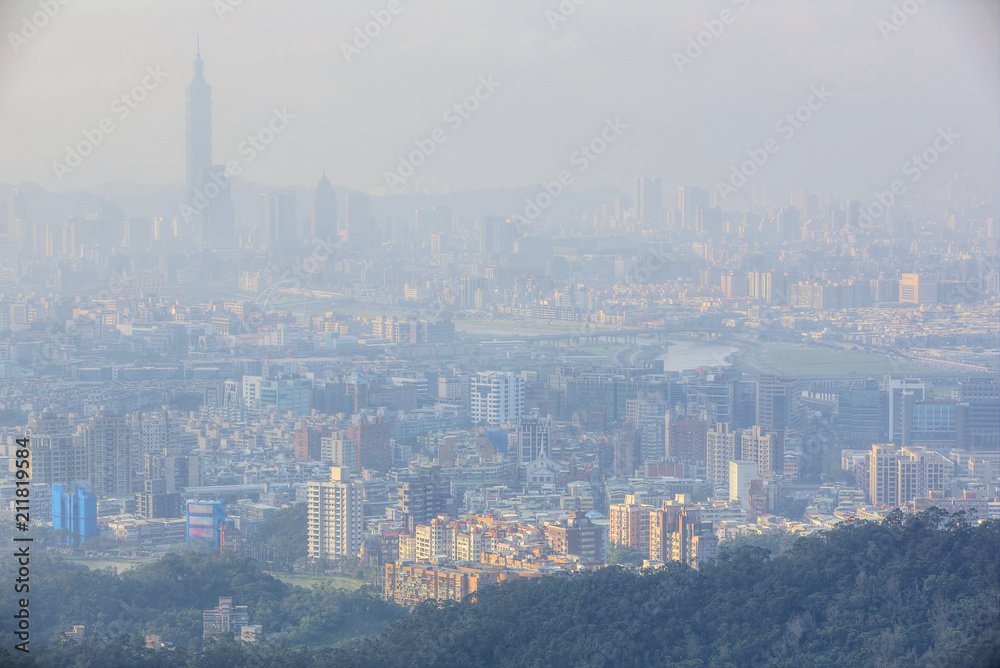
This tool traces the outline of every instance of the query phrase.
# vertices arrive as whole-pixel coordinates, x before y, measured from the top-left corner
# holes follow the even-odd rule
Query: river
[[[691,340],[672,341],[666,354],[660,356],[656,359],[663,360],[665,370],[678,371],[710,366],[724,366],[730,364],[725,358],[729,354],[739,350],[739,348],[725,343]]]

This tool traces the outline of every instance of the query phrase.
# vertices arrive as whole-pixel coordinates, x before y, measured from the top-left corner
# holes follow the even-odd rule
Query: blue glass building
[[[53,484],[52,489],[52,530],[65,529],[69,531],[67,542],[75,546],[86,540],[97,537],[98,533],[97,520],[97,497],[89,489],[88,484],[80,481],[68,484]]]

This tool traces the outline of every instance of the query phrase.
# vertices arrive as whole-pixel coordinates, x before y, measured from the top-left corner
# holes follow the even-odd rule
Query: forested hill
[[[612,567],[590,575],[560,576],[508,584],[482,592],[476,604],[425,605],[390,625],[377,639],[349,647],[301,650],[272,643],[252,647],[218,646],[201,655],[191,652],[153,653],[122,642],[63,647],[31,655],[36,665],[293,666],[681,666],[1000,666],[1000,534],[995,520],[972,527],[933,511],[914,518],[896,514],[880,524],[854,521],[818,536],[801,539],[790,550],[776,556],[761,548],[741,546],[698,572],[679,565],[643,574]]]

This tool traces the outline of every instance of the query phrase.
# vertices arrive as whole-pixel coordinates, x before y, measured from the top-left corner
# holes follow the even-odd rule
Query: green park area
[[[119,572],[123,572],[133,567],[139,566],[150,562],[134,560],[105,558],[89,559],[80,558],[82,559],[66,559],[67,562],[83,565],[92,570],[102,570],[108,568],[112,568]]]
[[[265,571],[270,575],[286,584],[299,586],[310,590],[314,584],[324,585],[339,589],[343,589],[347,591],[354,591],[360,588],[363,583],[363,581],[345,577],[295,573],[295,574]]]
[[[773,362],[798,375],[842,375],[855,373],[860,375],[909,374],[941,373],[938,369],[860,352],[819,348],[775,345],[771,350],[770,357]]]

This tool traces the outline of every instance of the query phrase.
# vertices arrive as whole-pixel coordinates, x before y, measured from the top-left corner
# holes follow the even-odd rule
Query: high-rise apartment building
[[[132,439],[132,430],[128,417],[114,414],[108,410],[101,410],[97,415],[80,425],[78,432],[79,441],[85,454],[86,470],[86,479],[92,491],[100,497],[133,496],[133,475],[140,460],[135,455]]]
[[[687,418],[672,418],[668,412],[665,418],[666,444],[667,457],[671,460],[683,464],[704,464],[706,460],[707,436],[707,425],[706,421]]]
[[[701,522],[701,509],[692,505],[687,495],[680,494],[672,501],[664,501],[660,510],[649,512],[649,558],[654,561],[668,562],[675,561],[687,564],[696,569],[702,564],[717,557],[718,539],[713,532],[712,522]]]
[[[364,539],[363,515],[363,482],[351,479],[349,469],[342,467],[332,467],[330,481],[309,482],[308,487],[308,558],[313,559],[332,559],[357,556]]]
[[[457,511],[450,480],[442,475],[439,467],[434,466],[421,469],[418,480],[403,481],[398,497],[397,504],[402,521],[410,533],[415,533],[417,525],[426,524],[439,515],[455,515]]]
[[[33,484],[66,484],[85,479],[86,475],[86,453],[82,448],[77,448],[69,418],[59,417],[50,407],[40,414],[32,413],[29,419],[28,432],[30,439],[30,463],[31,479]],[[13,458],[10,462],[12,473],[15,462]]]
[[[576,558],[585,563],[598,564],[603,564],[607,561],[606,543],[604,537],[604,527],[593,523],[583,510],[571,511],[569,518],[545,525],[544,533],[547,545],[555,554],[564,557]]]
[[[740,431],[740,456],[742,460],[755,462],[759,476],[782,474],[784,463],[783,432],[766,431],[756,424],[750,429]]]
[[[524,402],[524,380],[513,372],[480,372],[472,377],[470,391],[471,418],[474,424],[498,425],[516,421],[522,418]]]
[[[721,487],[728,488],[729,484],[729,462],[740,459],[740,433],[731,429],[729,423],[717,423],[712,430],[707,432],[707,447],[706,478],[710,487],[715,488]]]
[[[650,524],[650,513],[654,507],[642,503],[638,496],[628,494],[623,504],[611,504],[609,511],[610,522],[609,543],[620,546],[626,546],[642,554],[649,554]]]
[[[874,444],[868,456],[868,502],[876,504],[895,507],[911,502],[918,497],[926,497],[931,492],[943,492],[954,477],[955,465],[953,461],[939,453],[918,447],[898,447],[892,444]]]

